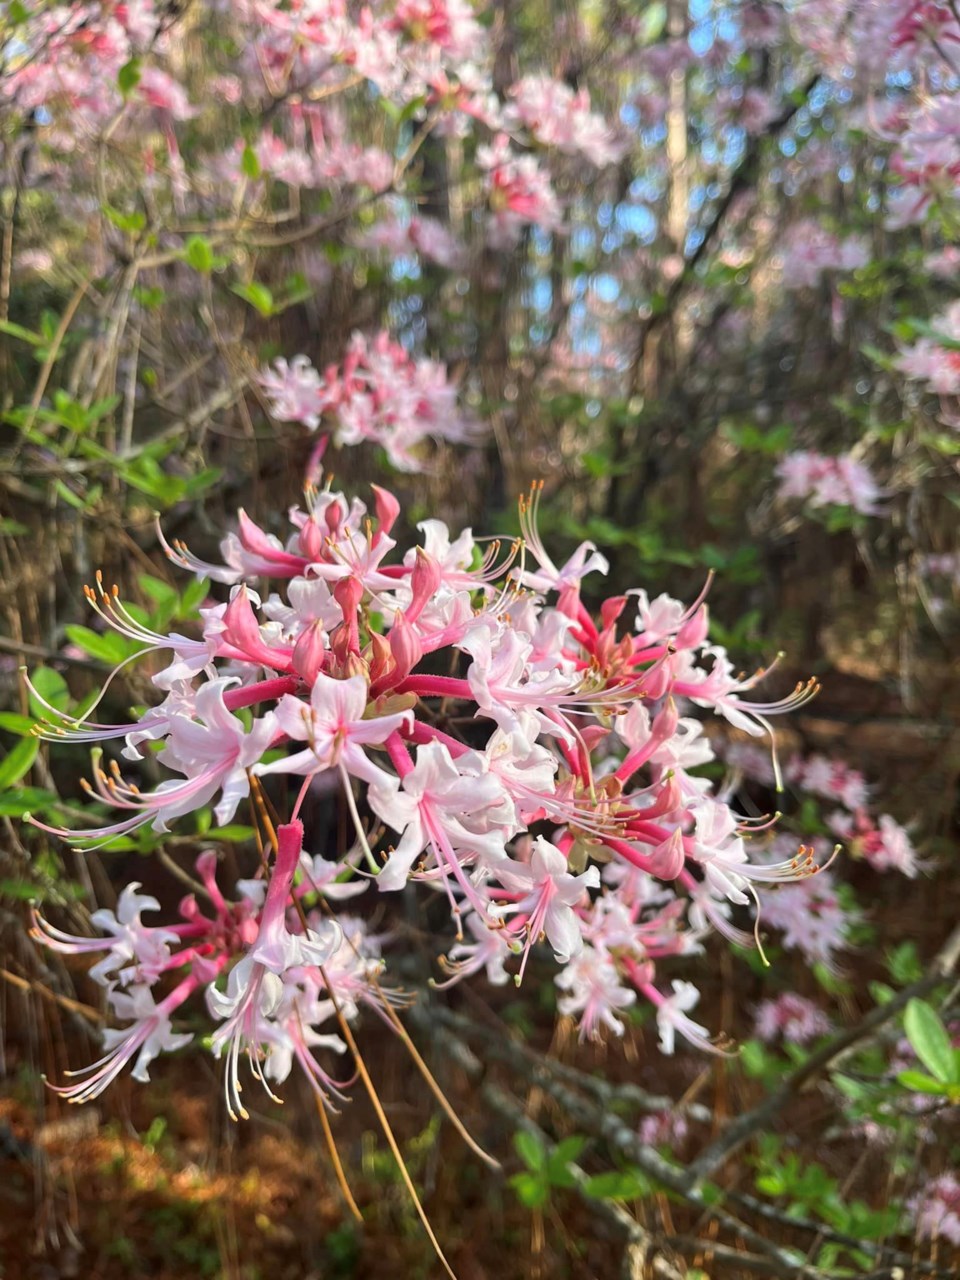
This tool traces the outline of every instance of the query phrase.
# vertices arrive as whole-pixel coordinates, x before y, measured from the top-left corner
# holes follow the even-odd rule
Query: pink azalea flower
[[[582,926],[574,909],[583,899],[587,889],[599,887],[599,869],[592,865],[580,875],[570,875],[567,859],[555,845],[538,836],[534,842],[530,864],[521,864],[511,861],[499,864],[496,869],[497,879],[507,888],[524,896],[501,910],[522,918],[528,937],[518,978],[522,978],[531,944],[544,934],[560,962],[565,963],[580,953],[583,948]]]
[[[413,717],[410,711],[365,718],[369,695],[369,687],[364,677],[359,675],[346,679],[334,679],[320,672],[315,678],[309,704],[290,694],[284,695],[275,711],[277,727],[294,741],[304,741],[309,744],[304,750],[269,764],[257,764],[253,771],[260,776],[277,773],[306,775],[329,769],[337,768],[372,785],[389,786],[393,778],[370,760],[363,750],[364,746],[383,744],[391,734],[412,725]]]

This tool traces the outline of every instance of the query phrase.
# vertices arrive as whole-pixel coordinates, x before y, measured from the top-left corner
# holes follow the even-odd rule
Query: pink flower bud
[[[338,580],[333,589],[333,595],[342,610],[344,623],[342,633],[337,636],[338,645],[346,652],[351,652],[359,655],[359,629],[358,610],[364,589],[360,580],[353,576]]]
[[[259,932],[259,925],[257,920],[253,916],[248,916],[240,922],[236,930],[237,936],[241,943],[246,946],[251,946],[256,942]]]
[[[672,667],[666,662],[657,662],[643,674],[640,689],[643,697],[647,699],[657,699],[666,695],[672,684]]]
[[[222,617],[223,629],[221,638],[223,643],[238,650],[246,657],[274,670],[289,670],[289,649],[273,649],[263,641],[257,619],[250,602],[246,586],[241,586],[233,596]]]
[[[685,860],[682,832],[678,826],[661,844],[654,848],[649,858],[649,867],[651,874],[662,880],[674,880],[683,869]]]
[[[293,650],[292,663],[294,669],[307,685],[312,686],[324,664],[326,648],[324,630],[319,620],[315,620],[302,631]]]
[[[310,562],[315,562],[321,559],[325,539],[326,535],[322,532],[316,519],[312,514],[305,522],[299,532],[298,543],[303,554]]]
[[[414,567],[411,574],[410,583],[413,594],[412,602],[406,611],[407,621],[411,623],[417,619],[425,606],[438,590],[442,579],[441,567],[434,558],[418,547]]]
[[[178,910],[183,919],[189,922],[195,920],[200,916],[200,911],[196,898],[194,894],[190,894],[182,898],[179,904]]]
[[[679,722],[679,713],[674,699],[669,697],[653,721],[652,730],[652,736],[656,738],[658,742],[663,743],[668,741],[675,736]]]
[[[395,665],[390,644],[386,637],[375,632],[370,635],[368,648],[365,654],[369,672],[371,687],[379,684],[393,673]]]
[[[256,555],[271,558],[276,554],[276,549],[275,541],[248,516],[242,508],[238,512],[238,519],[239,525],[238,532],[241,543],[246,550]]]
[[[339,502],[330,502],[326,508],[324,515],[329,529],[332,535],[335,535],[342,522],[343,514]]]
[[[250,602],[246,586],[241,586],[235,593],[227,606],[223,616],[223,639],[232,646],[246,652],[258,648],[261,642],[259,627]]]
[[[683,797],[678,779],[675,774],[670,774],[661,785],[654,804],[642,811],[643,819],[648,820],[669,815],[683,808]]]
[[[371,485],[375,498],[375,508],[379,526],[378,533],[385,535],[389,533],[395,522],[400,512],[400,504],[396,497],[388,491],[377,485]]]
[[[601,605],[600,610],[604,631],[611,629],[622,614],[627,602],[627,597],[622,595],[606,599]]]
[[[403,614],[398,612],[389,634],[390,649],[396,664],[395,682],[399,682],[407,676],[421,660],[423,653],[421,642],[415,630]]]
[[[706,642],[709,626],[709,619],[708,608],[704,603],[695,612],[683,625],[678,632],[676,638],[676,647],[681,650],[698,648]]]

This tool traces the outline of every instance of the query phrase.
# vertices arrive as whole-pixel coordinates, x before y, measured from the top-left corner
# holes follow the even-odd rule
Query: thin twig
[[[691,1189],[719,1168],[756,1133],[763,1130],[805,1084],[817,1076],[845,1051],[871,1037],[904,1009],[910,1000],[927,994],[954,972],[960,960],[960,925],[953,932],[923,978],[905,988],[885,1004],[876,1007],[855,1025],[832,1038],[785,1078],[778,1088],[766,1096],[758,1106],[738,1117],[688,1166],[684,1180],[686,1189]]]
[[[573,1161],[569,1161],[566,1166],[581,1196],[588,1204],[592,1212],[604,1220],[633,1245],[639,1246],[643,1262],[654,1274],[667,1280],[682,1280],[685,1273],[658,1250],[656,1238],[633,1217],[624,1207],[614,1201],[596,1199],[586,1190],[590,1176]],[[550,1157],[555,1150],[555,1145],[549,1137],[525,1112],[520,1102],[496,1086],[488,1084],[483,1087],[482,1094],[485,1102],[520,1128],[534,1135]]]

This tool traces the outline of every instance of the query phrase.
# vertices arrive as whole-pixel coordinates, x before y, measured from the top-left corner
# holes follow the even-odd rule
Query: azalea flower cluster
[[[788,288],[814,288],[828,273],[849,272],[866,265],[870,260],[869,248],[861,238],[854,236],[840,238],[813,220],[803,220],[792,227],[778,253],[781,260],[784,286]]]
[[[928,1240],[945,1240],[960,1248],[960,1180],[952,1173],[945,1173],[928,1181],[920,1194],[911,1199],[908,1206],[915,1217],[918,1234]]]
[[[957,141],[957,50],[960,45],[960,23],[955,5],[947,0],[891,0],[882,4],[848,5],[831,0],[807,0],[791,8],[789,22],[794,37],[812,54],[818,66],[850,95],[852,84],[860,93],[862,127],[891,146],[890,171],[900,183],[892,188],[887,204],[887,226],[894,230],[923,223],[931,211],[957,200],[960,157]],[[914,90],[910,97],[890,92],[895,76],[899,87]]]
[[[916,877],[921,865],[906,829],[887,814],[873,815],[870,811],[869,790],[863,774],[843,761],[814,754],[807,757],[794,756],[784,769],[785,776],[792,784],[811,794],[838,801],[842,807],[827,814],[826,822],[832,832],[846,843],[851,856],[864,858],[876,871],[896,870],[910,878]]]
[[[783,766],[783,780],[792,788],[833,802],[839,806],[824,816],[825,823],[851,856],[864,859],[876,872],[897,871],[913,879],[923,867],[906,829],[890,815],[871,812],[869,788],[863,774],[844,761],[814,753],[806,757],[796,753]],[[783,888],[764,902],[763,925],[779,930],[781,944],[787,949],[797,949],[812,963],[821,962],[834,971],[837,967],[836,953],[848,946],[848,933],[859,917],[857,909],[839,894],[832,872],[828,870],[810,880]],[[777,784],[769,755],[750,742],[736,741],[723,746],[722,755],[737,775],[771,788]],[[782,858],[790,840],[783,832],[771,835],[766,849],[758,848],[757,857]],[[831,845],[819,836],[807,841],[817,857],[826,857]]]
[[[456,387],[448,381],[445,366],[425,358],[414,358],[384,331],[369,340],[362,334],[354,333],[342,365],[327,367],[323,379],[304,354],[296,356],[289,362],[282,358],[259,374],[259,383],[269,398],[272,415],[280,421],[301,423],[315,431],[324,415],[330,416],[335,444],[348,446],[368,441],[383,447],[393,467],[406,472],[423,470],[422,441],[431,438],[462,442],[476,437],[478,427],[457,408]]]
[[[808,999],[795,993],[786,992],[774,999],[762,1001],[756,1008],[755,1034],[764,1042],[773,1043],[778,1040],[800,1045],[806,1044],[831,1030],[831,1020],[818,1006]]]
[[[941,576],[951,580],[953,586],[960,585],[960,555],[951,553],[933,553],[924,557],[921,563],[921,573],[930,576]]]
[[[807,501],[814,507],[833,505],[850,507],[861,514],[872,515],[883,514],[883,509],[877,504],[885,495],[866,465],[849,454],[830,456],[808,451],[795,451],[785,455],[775,468],[780,480],[779,497],[784,498],[799,498]]]
[[[200,608],[197,638],[151,632],[99,580],[87,597],[105,622],[168,661],[151,677],[163,699],[126,725],[69,719],[49,706],[44,735],[122,748],[88,785],[92,797],[120,814],[78,830],[42,828],[86,848],[149,824],[160,834],[186,814],[212,803],[217,824],[229,823],[245,798],[260,812],[266,854],[260,874],[224,893],[210,852],[197,864],[197,892],[181,903],[179,923],[148,927],[141,918],[157,904],[128,886],[115,914],[97,913],[103,938],[71,937],[37,916],[36,936],[61,952],[105,952],[94,971],[126,1029],[108,1034],[105,1055],[65,1096],[92,1098],[131,1060],[140,1079],[156,1054],[184,1043],[171,1019],[189,998],[202,993],[215,1027],[210,1047],[226,1060],[226,1095],[232,1115],[241,1115],[239,1060],[269,1089],[297,1063],[327,1103],[340,1089],[318,1057],[341,1048],[349,1020],[365,1005],[393,1026],[395,994],[381,984],[379,952],[360,921],[335,914],[336,900],[371,887],[383,895],[415,883],[447,900],[455,938],[442,964],[448,984],[484,969],[491,982],[521,981],[533,951],[545,940],[557,963],[561,1011],[578,1018],[583,1036],[624,1032],[624,1014],[640,1000],[653,1005],[662,1049],[672,1053],[677,1035],[710,1049],[710,1031],[689,1016],[700,995],[687,980],[659,981],[661,965],[698,950],[712,929],[743,944],[757,887],[806,880],[817,868],[809,850],[795,847],[778,863],[748,859],[745,835],[768,822],[740,818],[698,770],[714,756],[694,708],[712,711],[755,738],[771,732],[769,717],[800,705],[816,691],[812,682],[773,703],[750,700],[764,672],[737,676],[723,648],[708,643],[708,607],[634,590],[587,609],[581,585],[609,567],[592,543],[583,543],[561,567],[549,556],[536,527],[539,490],[521,505],[522,537],[508,550],[426,519],[419,544],[401,550],[393,533],[401,510],[394,496],[375,486],[373,509],[325,488],[290,511],[291,533],[284,542],[241,513],[216,565],[200,561],[182,544],[164,545],[175,564],[230,588],[229,600]],[[338,790],[356,840],[341,857],[313,851],[300,817],[307,795]],[[276,777],[292,780],[296,796],[287,820],[273,825],[267,792]],[[148,754],[171,775],[150,791],[124,776]]]
[[[960,303],[954,303],[943,312],[933,317],[930,323],[931,334],[920,338],[912,345],[902,348],[897,361],[898,367],[908,378],[925,383],[931,391],[940,396],[949,397],[960,397]],[[954,414],[952,425],[959,425]]]

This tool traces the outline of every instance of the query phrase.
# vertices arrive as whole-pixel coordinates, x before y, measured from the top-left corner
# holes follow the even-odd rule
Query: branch
[[[632,1084],[611,1083],[601,1077],[545,1057],[504,1033],[501,1025],[496,1035],[485,1042],[484,1052],[523,1070],[527,1078],[546,1077],[548,1082],[558,1080],[594,1096],[603,1110],[627,1103],[646,1113],[672,1111],[702,1123],[712,1123],[713,1111],[697,1102],[679,1107],[674,1097],[652,1094]],[[440,1005],[430,1007],[428,1016],[418,1003],[409,1013],[416,1019],[422,1018],[424,1025],[436,1036],[438,1023],[462,1035],[486,1034],[468,1018]],[[439,1034],[445,1045],[463,1045],[457,1035]]]
[[[644,1144],[634,1129],[612,1109],[622,1094],[643,1093],[631,1086],[610,1085],[567,1066],[547,1060],[506,1036],[493,1037],[464,1017],[436,1005],[428,1009],[416,1005],[410,1012],[429,1029],[441,1048],[471,1076],[478,1077],[484,1065],[456,1032],[447,1028],[455,1026],[464,1034],[484,1035],[484,1058],[492,1055],[523,1071],[525,1078],[536,1084],[582,1129],[604,1139],[608,1145],[654,1181],[712,1219],[730,1235],[743,1240],[755,1253],[743,1254],[725,1247],[724,1260],[742,1260],[743,1269],[800,1280],[830,1280],[822,1271],[797,1259],[796,1252],[779,1246],[715,1202],[717,1194],[751,1214],[784,1227],[865,1253],[877,1264],[909,1268],[919,1275],[950,1277],[953,1273],[898,1250],[835,1231],[827,1223],[791,1216],[746,1194],[713,1187],[707,1193],[689,1177],[689,1171],[665,1160],[655,1149]],[[685,1252],[691,1238],[657,1237]],[[932,966],[953,964],[949,942]],[[720,1247],[711,1240],[701,1240],[698,1251],[720,1253]],[[833,1056],[843,1049],[836,1042],[849,1039],[849,1034],[832,1040]],[[600,1093],[599,1097],[588,1102],[576,1089]],[[960,953],[960,927],[952,941],[955,953]],[[676,1106],[671,1100],[644,1096],[650,1101]],[[889,1280],[890,1271],[877,1272],[877,1280]],[[907,999],[924,985],[922,981],[912,987]],[[568,1078],[573,1088],[559,1081],[560,1076]],[[854,1031],[863,1032],[863,1022]]]
[[[0,652],[6,652],[23,655],[32,658],[38,658],[45,662],[63,663],[90,669],[102,674],[108,667],[101,661],[90,658],[71,656],[58,651],[0,636]]]
[[[688,284],[698,265],[717,236],[737,196],[752,184],[754,170],[763,141],[778,137],[806,103],[821,79],[819,73],[812,76],[798,93],[794,102],[769,124],[762,134],[751,137],[723,195],[715,207],[711,219],[703,230],[697,247],[685,258],[682,270],[671,283],[666,293],[665,304],[641,327],[637,351],[633,365],[634,373],[639,369],[647,341],[651,333],[671,315],[675,303]]]
[[[855,1026],[835,1036],[786,1077],[781,1085],[755,1108],[732,1121],[716,1141],[709,1145],[687,1168],[684,1185],[690,1190],[719,1168],[757,1132],[767,1127],[773,1118],[807,1082],[819,1074],[846,1050],[868,1038],[902,1011],[910,1000],[927,994],[955,971],[960,960],[960,926],[957,926],[924,977],[901,991],[888,1002],[872,1010]]]
[[[681,1270],[658,1249],[655,1237],[638,1222],[625,1208],[613,1201],[596,1199],[585,1190],[590,1176],[572,1160],[566,1166],[582,1199],[588,1204],[592,1212],[605,1220],[634,1247],[629,1260],[632,1268],[639,1262],[639,1274],[646,1275],[645,1267],[649,1267],[653,1274],[666,1280],[683,1280],[686,1271]],[[535,1136],[539,1144],[552,1156],[556,1146],[547,1134],[527,1116],[521,1103],[498,1087],[488,1084],[483,1087],[482,1094],[485,1101],[513,1124]]]

